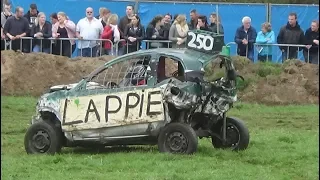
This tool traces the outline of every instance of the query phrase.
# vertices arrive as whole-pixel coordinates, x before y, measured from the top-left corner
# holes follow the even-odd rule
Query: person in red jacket
[[[118,16],[115,14],[111,14],[108,19],[108,23],[107,24],[104,28],[104,30],[101,36],[102,39],[107,39],[104,44],[104,48],[107,55],[112,55],[116,56],[116,55],[120,56],[122,55],[121,51],[116,52],[118,50],[125,45],[125,41],[123,39],[122,41],[123,34],[119,28],[117,24],[118,24]]]

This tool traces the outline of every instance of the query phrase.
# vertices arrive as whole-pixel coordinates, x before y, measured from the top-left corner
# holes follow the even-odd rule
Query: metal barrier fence
[[[254,55],[255,56],[253,60],[255,62],[259,60],[260,61],[272,61],[278,63],[279,56],[281,60],[280,64],[281,63],[288,59],[300,59],[299,56],[302,52],[304,59],[307,63],[319,64],[319,45],[318,47],[318,51],[311,53],[310,54],[310,49],[308,49],[306,45],[288,44],[263,44],[255,43],[254,46],[253,51],[255,52]],[[237,54],[238,44],[234,42],[230,42],[225,45],[232,47],[232,45],[235,45],[235,55]],[[247,46],[245,55],[241,55],[249,58],[250,53]],[[262,50],[266,49],[264,52]],[[273,56],[275,55],[276,57]]]
[[[24,37],[19,40],[19,50],[26,52],[41,52],[72,57],[72,54],[76,53],[76,56],[89,57],[95,57],[105,55],[111,55],[116,56],[125,54],[140,50],[144,42],[146,45],[146,49],[157,48],[172,48],[173,42],[169,40],[143,40],[142,42],[134,43],[129,42],[123,39],[115,43],[108,39],[89,39],[67,38],[40,38]],[[319,64],[319,53],[317,52],[310,53],[310,49],[306,48],[306,45],[286,44],[261,44],[255,43],[253,50],[246,49],[246,53],[240,55],[252,59],[255,63],[257,60],[262,61],[273,61],[280,55],[282,62],[287,59],[298,58],[300,52],[302,52],[306,62],[310,63]],[[5,46],[4,50],[17,50],[17,45],[13,46],[13,41],[4,39]],[[231,55],[237,55],[237,44],[234,42],[230,42],[225,45],[230,47],[234,44],[236,49],[235,53],[231,53]],[[91,43],[94,45],[89,48],[80,48],[78,47],[84,43]],[[255,57],[250,57],[251,51],[254,51]],[[181,46],[173,48],[185,48],[186,43]],[[71,42],[77,42],[72,45]],[[279,47],[283,47],[281,51]],[[105,46],[107,42],[109,45]],[[70,53],[66,52],[69,50]],[[278,56],[274,57],[274,55]]]

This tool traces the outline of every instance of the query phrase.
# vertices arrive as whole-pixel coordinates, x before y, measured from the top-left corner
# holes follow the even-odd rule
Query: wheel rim
[[[186,137],[182,133],[178,132],[174,132],[170,134],[167,137],[166,141],[166,145],[167,149],[169,149],[170,152],[178,153],[182,153],[186,151],[188,147],[188,141]]]
[[[236,148],[239,144],[240,138],[240,134],[239,130],[235,125],[231,124],[227,124],[227,128],[226,141],[226,146],[232,148]]]
[[[39,130],[33,135],[32,140],[32,145],[35,150],[40,153],[45,153],[49,148],[51,143],[50,138],[47,132],[43,130]]]

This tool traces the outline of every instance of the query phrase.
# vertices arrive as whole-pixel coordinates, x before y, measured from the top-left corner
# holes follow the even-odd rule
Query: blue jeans
[[[33,52],[41,52],[40,46],[39,45],[35,45],[33,49]],[[42,48],[42,52],[47,53],[49,54],[50,52],[50,48]]]
[[[250,59],[253,63],[254,59],[254,50],[248,50],[247,58]]]
[[[78,56],[85,57],[96,57],[97,55],[98,46],[96,46],[92,48],[86,48],[78,49]]]

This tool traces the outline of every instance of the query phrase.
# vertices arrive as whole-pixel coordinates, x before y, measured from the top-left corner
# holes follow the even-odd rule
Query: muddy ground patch
[[[254,102],[272,105],[281,104],[317,104],[319,91],[319,69],[317,65],[307,64],[298,60],[291,60],[283,64],[259,63],[253,64],[248,59],[240,57],[233,57],[234,64],[239,74],[243,76],[245,80],[238,83],[239,91],[239,100],[247,102]],[[94,58],[82,58],[70,59],[65,57],[41,53],[33,54],[35,53],[26,54],[10,51],[1,51],[1,95],[26,95],[39,96],[53,85],[75,83],[98,67],[102,65],[114,57],[105,56]],[[171,65],[176,67],[176,64]]]
[[[78,82],[83,77],[89,74],[95,69],[111,59],[111,57],[105,56],[97,58],[79,58],[72,60],[66,57],[59,56],[41,53],[36,53],[24,54],[19,52],[9,51],[1,51],[1,81],[2,95],[29,95],[38,96],[45,92],[49,87],[60,84],[66,84]]]

